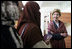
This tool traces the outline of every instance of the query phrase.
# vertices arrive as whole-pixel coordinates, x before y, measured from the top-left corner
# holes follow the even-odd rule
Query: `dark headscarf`
[[[40,14],[39,10],[40,8],[38,4],[36,2],[30,1],[29,3],[28,1],[24,7],[23,13],[24,15],[20,17],[20,18],[18,22],[18,26],[19,28],[17,29],[20,29],[21,25],[25,23],[32,23],[36,24],[40,29]]]

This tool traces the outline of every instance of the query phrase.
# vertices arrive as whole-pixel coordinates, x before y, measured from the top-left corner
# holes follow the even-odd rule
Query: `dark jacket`
[[[21,46],[21,42],[16,29],[13,27],[5,25],[1,25],[1,30],[0,28],[1,34],[1,48],[23,48]]]
[[[24,29],[25,25],[27,25],[27,27],[25,28],[25,31],[22,37],[23,40],[24,48],[32,48],[36,43],[40,41],[43,40],[42,33],[41,33],[41,30],[39,29],[39,27],[32,23],[23,24],[22,27],[20,28],[19,33],[21,35],[22,31]],[[28,24],[28,25],[27,24]]]

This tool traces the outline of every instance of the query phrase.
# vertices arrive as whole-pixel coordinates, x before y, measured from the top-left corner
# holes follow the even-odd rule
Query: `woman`
[[[53,22],[52,20],[48,26],[48,34],[51,34],[52,35],[51,42],[53,48],[65,48],[65,43],[64,38],[67,37],[67,31],[65,26],[64,23],[59,20],[59,18],[61,15],[61,13],[59,9],[54,9],[53,13],[52,14],[53,18]]]
[[[1,48],[23,48],[23,46],[21,38],[20,38],[18,33],[16,29],[14,27],[14,21],[18,19],[19,18],[19,14],[18,5],[17,6],[18,2],[19,1],[14,2],[16,1],[1,1],[1,33],[0,31],[1,35],[0,38],[1,36]]]
[[[24,46],[24,48],[48,48],[46,44],[44,43],[41,30],[40,27],[40,14],[39,9],[40,9],[39,5],[35,2],[30,1],[29,3],[28,1],[24,7],[23,15],[24,13],[24,15],[20,17],[19,21],[18,22],[18,28],[17,26],[18,31],[22,38]],[[23,32],[23,30],[24,30],[24,31]],[[23,33],[23,34],[22,35],[22,33]]]

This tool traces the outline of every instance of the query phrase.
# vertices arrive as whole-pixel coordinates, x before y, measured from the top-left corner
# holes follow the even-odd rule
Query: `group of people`
[[[20,12],[18,4],[19,4],[18,1],[1,1],[1,48],[65,48],[65,45],[64,38],[67,37],[67,32],[63,22],[62,22],[59,20],[58,19],[61,15],[61,11],[60,13],[59,9],[57,9],[52,13],[53,17],[54,18],[52,22],[51,21],[48,27],[48,34],[44,36],[43,37],[42,34],[40,26],[40,22],[41,14],[39,10],[40,10],[40,5],[39,7],[38,3],[31,1],[27,2],[23,8],[24,8],[22,12],[23,12],[21,16],[20,13]],[[17,29],[14,27],[15,21],[16,20],[18,20]],[[45,40],[44,41],[44,37],[47,38],[47,36],[49,36],[50,34],[50,38]],[[52,43],[51,44],[51,47],[48,46],[48,42]]]

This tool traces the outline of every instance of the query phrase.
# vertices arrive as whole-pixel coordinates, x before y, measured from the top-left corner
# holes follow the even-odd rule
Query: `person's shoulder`
[[[28,23],[28,30],[35,30],[33,29],[39,30],[39,28],[36,24],[32,23]]]
[[[63,23],[60,19],[59,22],[60,23],[64,25],[64,21]]]
[[[29,23],[28,25],[33,28],[34,27],[39,27],[37,25],[33,23]]]
[[[38,33],[36,32],[40,30],[38,26],[36,24],[32,23],[28,23],[27,27],[28,29],[27,30],[28,34],[29,34]],[[30,33],[30,32],[31,32],[32,33]]]

